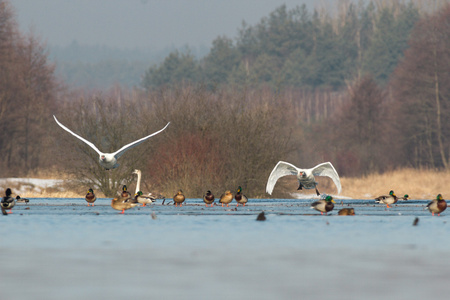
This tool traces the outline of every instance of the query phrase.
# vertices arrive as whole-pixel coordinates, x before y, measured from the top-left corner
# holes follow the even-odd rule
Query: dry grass
[[[342,196],[350,197],[356,199],[372,199],[380,195],[388,194],[390,190],[394,190],[397,196],[409,195],[411,199],[434,199],[438,193],[442,194],[444,198],[450,199],[450,172],[444,171],[428,170],[406,169],[401,169],[380,174],[373,174],[361,177],[354,178],[348,177],[341,177],[342,189]],[[44,197],[57,198],[77,198],[84,197],[84,195],[71,190],[65,185],[43,189],[39,192],[31,191],[21,194],[21,197],[34,198]],[[320,193],[336,194],[336,190],[331,180],[318,177]],[[296,190],[297,184],[294,176],[287,176],[285,182],[281,181],[279,186],[275,190]],[[47,173],[41,176],[32,176],[36,178],[69,178],[63,174],[57,173],[58,176]],[[14,190],[20,189],[20,183],[9,186]],[[307,190],[302,193],[310,193],[314,194],[314,190]],[[96,191],[97,197],[104,197],[104,195]],[[167,195],[171,195],[175,192],[170,191]]]
[[[381,195],[387,195],[393,189],[397,196],[409,195],[411,199],[434,199],[437,194],[441,193],[445,199],[446,197],[450,199],[450,172],[446,171],[407,169],[402,169],[379,174],[372,174],[364,177],[352,178],[345,177],[341,179],[343,190],[342,195],[358,199],[372,199]]]

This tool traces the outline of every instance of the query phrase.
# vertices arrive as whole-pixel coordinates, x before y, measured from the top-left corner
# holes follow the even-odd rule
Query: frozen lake
[[[424,209],[428,201],[414,200],[401,202],[389,209],[370,200],[336,200],[335,209],[327,217],[310,208],[311,199],[250,199],[247,207],[205,207],[201,199],[188,199],[185,206],[161,205],[161,200],[151,206],[131,209],[123,215],[111,208],[109,199],[98,199],[93,207],[87,207],[84,199],[30,199],[30,204],[16,204],[11,215],[0,217],[0,299],[251,299],[423,299],[431,296],[443,299],[448,297],[450,270],[448,256],[450,248],[450,228],[447,222],[450,209],[437,218]],[[344,207],[355,207],[356,216],[338,216],[337,211]],[[266,213],[267,221],[257,222],[256,217],[262,210]],[[417,226],[411,225],[417,216],[420,220]]]

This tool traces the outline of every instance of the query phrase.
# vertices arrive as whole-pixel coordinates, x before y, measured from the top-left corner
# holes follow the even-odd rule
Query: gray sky
[[[281,5],[286,4],[289,9],[304,3],[312,10],[314,3],[334,2],[331,0],[173,0],[10,0],[16,12],[16,16],[22,31],[27,33],[32,27],[34,33],[51,46],[66,46],[75,40],[83,45],[103,45],[125,49],[145,48],[160,49],[170,46],[180,47],[185,46],[210,46],[212,41],[219,35],[225,35],[231,38],[237,37],[237,31],[243,19],[249,24],[254,25]]]

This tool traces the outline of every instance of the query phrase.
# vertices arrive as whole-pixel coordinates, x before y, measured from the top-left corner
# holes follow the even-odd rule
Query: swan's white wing
[[[279,161],[272,171],[269,177],[266,187],[266,191],[268,194],[272,194],[273,189],[278,179],[281,177],[289,175],[297,175],[299,169],[295,166],[289,163],[281,161]]]
[[[88,145],[93,149],[100,155],[104,154],[103,153],[99,151],[97,147],[92,143],[87,140],[76,134],[59,122],[55,116],[53,115],[54,118],[57,124],[62,128],[85,143]]]
[[[339,176],[332,164],[329,162],[319,164],[312,169],[312,172],[314,176],[327,176],[331,178],[336,186],[338,191],[338,194],[340,194],[342,189]]]
[[[151,137],[165,130],[170,123],[169,121],[166,126],[160,130],[147,136],[128,144],[124,146],[112,154],[116,157],[117,160],[124,152],[138,145],[146,140]]]

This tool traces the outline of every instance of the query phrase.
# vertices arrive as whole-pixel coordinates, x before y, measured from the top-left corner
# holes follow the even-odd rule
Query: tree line
[[[113,86],[102,91],[92,92],[69,89],[54,75],[54,66],[48,62],[44,45],[31,34],[22,34],[17,29],[12,8],[8,1],[0,0],[0,123],[2,136],[0,142],[0,164],[4,177],[24,176],[44,170],[56,170],[74,178],[74,189],[85,192],[87,186],[96,185],[107,196],[113,195],[123,183],[133,185],[132,169],[141,169],[143,174],[143,188],[170,195],[180,188],[190,197],[200,197],[206,189],[222,192],[242,186],[249,197],[264,196],[264,188],[271,170],[280,159],[309,168],[323,161],[331,161],[341,176],[356,176],[403,167],[448,169],[450,156],[450,127],[449,123],[450,65],[450,5],[441,6],[439,10],[420,12],[408,34],[405,50],[399,52],[399,57],[386,78],[379,77],[377,72],[357,72],[345,79],[340,88],[329,85],[306,88],[302,86],[244,85],[227,82],[214,85],[209,81],[191,82],[180,75],[178,84],[165,84],[142,90]],[[61,122],[106,152],[112,152],[126,144],[161,128],[170,120],[171,125],[163,132],[131,150],[119,160],[120,168],[106,172],[100,168],[94,151],[58,127],[51,118],[55,113]],[[397,1],[399,7],[419,12],[412,4]],[[278,47],[283,43],[277,43],[272,51],[279,54],[290,47]],[[282,189],[275,189],[275,197],[290,196]],[[192,71],[200,66],[192,60]],[[400,9],[394,14],[395,18],[402,14]]]
[[[176,85],[182,82],[195,83],[206,82],[211,89],[220,85],[234,84],[253,87],[267,85],[274,89],[293,87],[305,89],[330,88],[336,90],[346,86],[347,82],[371,73],[379,84],[385,84],[407,46],[407,42],[412,28],[419,18],[421,8],[412,1],[373,1],[354,3],[350,1],[339,1],[336,7],[336,13],[331,14],[325,9],[316,9],[311,13],[304,4],[288,10],[284,4],[253,26],[243,23],[235,40],[221,35],[213,41],[210,52],[203,58],[198,60],[188,51],[183,52],[175,51],[168,55],[162,63],[152,66],[145,74],[142,84],[146,89],[169,85]]]

